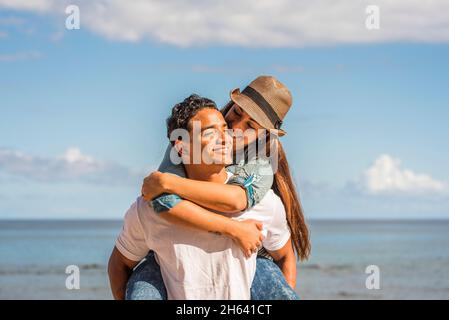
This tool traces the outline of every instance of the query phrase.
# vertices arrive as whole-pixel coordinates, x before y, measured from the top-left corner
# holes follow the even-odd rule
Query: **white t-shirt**
[[[160,266],[162,275],[169,299],[250,299],[250,290],[256,268],[256,253],[247,259],[238,245],[230,238],[220,235],[170,223],[159,216],[143,198],[139,197],[132,205],[125,215],[124,226],[116,242],[117,249],[127,258],[134,261],[140,261],[146,256],[149,250],[153,250]],[[271,189],[258,205],[233,217],[238,220],[255,219],[263,222],[263,233],[265,237],[262,243],[267,250],[274,251],[283,247],[290,237],[290,232],[287,224],[285,210],[280,199]]]

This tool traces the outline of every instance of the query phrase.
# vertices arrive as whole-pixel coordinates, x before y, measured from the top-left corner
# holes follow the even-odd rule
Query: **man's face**
[[[190,163],[198,163],[199,158],[202,164],[217,164],[228,165],[232,163],[232,138],[229,134],[227,124],[223,116],[220,111],[213,109],[207,108],[199,111],[190,121],[189,125],[190,143],[188,148],[189,152],[185,155],[188,155]]]

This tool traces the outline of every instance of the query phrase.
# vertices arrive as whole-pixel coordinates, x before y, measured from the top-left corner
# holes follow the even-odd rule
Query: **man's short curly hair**
[[[218,110],[216,104],[213,100],[200,96],[196,94],[192,94],[181,102],[175,105],[172,109],[171,116],[167,118],[166,122],[167,126],[167,136],[169,139],[172,132],[176,129],[184,129],[188,130],[189,121],[201,110],[207,108]]]

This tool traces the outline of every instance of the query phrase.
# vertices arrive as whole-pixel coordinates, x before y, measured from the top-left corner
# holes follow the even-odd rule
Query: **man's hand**
[[[154,171],[143,180],[142,188],[141,189],[141,193],[143,197],[146,201],[149,201],[155,198],[166,191],[164,187],[165,179],[165,174],[161,172],[157,171]]]
[[[240,246],[242,250],[246,257],[250,257],[254,253],[256,253],[258,249],[262,244],[263,236],[261,232],[263,226],[262,222],[251,219],[240,221],[235,221],[229,233],[234,241]]]

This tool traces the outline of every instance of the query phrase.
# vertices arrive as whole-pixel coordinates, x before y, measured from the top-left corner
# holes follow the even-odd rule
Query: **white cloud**
[[[95,159],[91,156],[85,155],[77,148],[72,147],[66,150],[64,154],[55,158],[32,156],[15,150],[0,148],[0,173],[41,182],[82,182],[112,185],[134,184],[144,177],[144,172],[136,172],[120,165]]]
[[[402,167],[401,160],[394,158],[387,153],[378,157],[374,162],[362,175],[355,184],[358,188],[371,195],[442,195],[444,196],[449,195],[449,187],[447,183],[436,179],[427,174],[417,173],[409,169]]]
[[[368,31],[365,26],[366,15],[365,10],[373,1],[323,0],[319,1],[297,0],[233,0],[223,1],[189,0],[132,0],[128,1],[118,0],[39,0],[35,1],[21,0],[0,0],[0,7],[63,16],[65,7],[69,4],[77,4],[80,8],[81,26],[109,39],[133,42],[147,40],[180,46],[207,45],[224,45],[254,47],[298,47],[314,45],[323,45],[404,41],[419,42],[449,42],[449,2],[444,0],[431,0],[427,1],[415,0],[378,0],[374,3],[380,7],[380,30]]]
[[[65,153],[62,155],[61,159],[67,162],[68,163],[83,163],[88,164],[90,165],[95,163],[95,161],[92,157],[85,155],[84,156],[78,148],[70,147],[72,148],[67,149]]]

